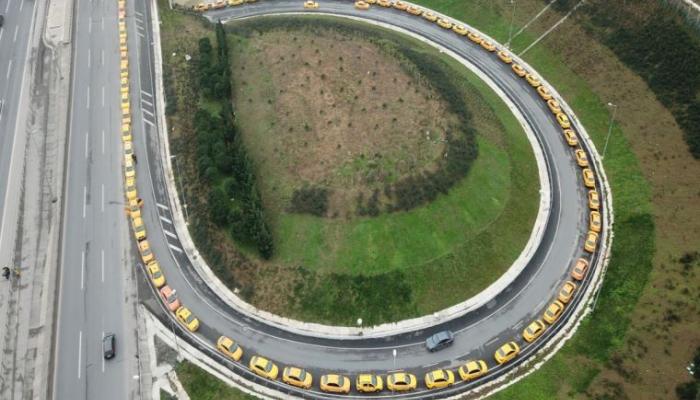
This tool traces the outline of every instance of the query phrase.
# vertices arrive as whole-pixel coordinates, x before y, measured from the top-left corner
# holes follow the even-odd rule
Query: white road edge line
[[[81,290],[84,290],[84,284],[85,264],[85,253],[84,250],[81,254]]]
[[[82,331],[79,331],[79,337],[78,356],[78,367],[77,372],[78,380],[82,379],[81,378],[81,361],[82,355],[81,357],[82,349]]]
[[[83,218],[87,217],[86,216],[86,212],[87,198],[87,188],[88,187],[84,186],[84,196],[83,213]]]

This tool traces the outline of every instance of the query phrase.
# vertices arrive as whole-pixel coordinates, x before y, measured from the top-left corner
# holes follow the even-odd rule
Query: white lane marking
[[[101,250],[101,280],[104,284],[104,250]]]
[[[493,339],[486,343],[485,344],[484,346],[486,347],[490,347],[490,345],[491,345],[498,341],[499,339],[499,337],[494,337]]]
[[[11,2],[11,0],[8,0],[8,4],[7,2],[5,10],[4,12],[7,13],[9,9]]]
[[[83,218],[87,217],[86,216],[86,212],[87,198],[87,188],[88,187],[84,186],[84,196],[83,213]]]
[[[142,103],[148,105],[149,107],[153,107],[153,103],[150,102],[142,98]]]
[[[88,28],[88,32],[91,33],[92,27],[92,18],[89,18]]]
[[[173,245],[169,243],[168,242],[168,246],[172,249],[180,253],[183,253],[183,250],[178,247]]]
[[[101,17],[101,23],[100,21],[101,26],[101,30],[104,31],[104,16]]]
[[[171,225],[172,225],[172,221],[169,219],[163,216],[159,216],[161,220]]]
[[[85,263],[85,252],[83,251],[81,255],[81,290],[84,290],[84,283]]]
[[[105,370],[105,359],[106,358],[102,357],[102,371],[104,374]],[[104,343],[105,334],[104,330],[103,332],[102,330],[102,339]]]
[[[151,117],[154,117],[154,114],[145,109],[142,108],[142,112],[147,115]]]
[[[143,90],[141,90],[141,94],[152,98],[153,96],[152,94]]]
[[[19,25],[18,24],[15,28],[14,34],[13,37],[13,42],[17,42],[16,41],[17,38]]]
[[[13,60],[11,59],[8,64],[8,67],[6,75],[6,79],[9,79],[9,76],[11,72],[13,64]]]
[[[145,38],[145,35],[141,34],[143,33],[137,32],[137,35],[140,37]]]
[[[79,337],[78,356],[78,368],[77,372],[78,380],[82,379],[81,378],[81,361],[82,355],[81,357],[82,347],[82,331],[80,331],[79,333]]]
[[[143,17],[143,14],[137,11],[135,11],[135,14],[141,17]]]
[[[169,210],[170,209],[166,206],[162,204],[158,203],[156,203],[157,207],[158,207],[165,210]]]
[[[105,188],[103,183],[101,186],[101,211],[104,212],[105,204],[104,188]]]
[[[90,68],[91,66],[91,49],[88,48],[87,61],[87,67]]]
[[[167,230],[163,230],[164,233],[168,236],[172,238],[177,239],[177,236],[176,235],[172,233]]]
[[[87,89],[86,104],[86,108],[89,109],[90,107],[90,88],[88,85]]]
[[[88,154],[89,150],[88,149],[89,134],[90,133],[86,132],[85,137],[85,159],[88,159]]]
[[[0,41],[1,41],[3,33],[4,33],[4,29],[0,27]]]
[[[149,120],[145,118],[143,118],[143,122],[150,126],[155,127],[155,124]]]
[[[23,8],[24,1],[20,1],[19,12],[21,12]]]
[[[102,130],[101,135],[101,151],[103,155],[105,152],[105,132],[106,131]]]
[[[105,90],[104,86],[102,86],[101,91],[101,104],[103,108],[105,105]]]
[[[104,66],[104,50],[101,50],[101,65]]]

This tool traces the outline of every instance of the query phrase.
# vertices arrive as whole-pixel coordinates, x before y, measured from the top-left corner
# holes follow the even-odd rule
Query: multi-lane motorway
[[[53,396],[57,400],[99,399],[130,399],[136,397],[138,385],[132,375],[136,369],[135,314],[127,283],[133,271],[130,243],[126,238],[128,229],[124,213],[121,166],[122,158],[120,130],[119,50],[116,1],[106,0],[77,0],[73,16],[73,50],[71,100],[70,107],[63,224],[55,352]],[[107,332],[117,334],[116,357],[108,362],[103,358],[102,339]]]
[[[227,305],[198,276],[184,251],[175,227],[161,163],[160,143],[156,129],[158,121],[153,117],[157,103],[153,98],[154,56],[151,45],[151,2],[136,3],[136,18],[129,27],[140,34],[139,51],[131,54],[132,75],[137,80],[135,93],[141,93],[137,100],[132,102],[137,122],[134,127],[134,140],[138,157],[139,192],[146,202],[144,212],[149,241],[171,286],[177,289],[180,298],[203,323],[195,336],[187,335],[194,344],[213,344],[219,335],[224,334],[236,339],[246,351],[242,363],[230,366],[244,375],[249,356],[260,354],[268,357],[280,365],[296,365],[306,368],[318,377],[322,373],[336,372],[353,375],[360,372],[384,373],[398,369],[406,369],[419,375],[434,368],[454,368],[468,359],[485,359],[496,374],[503,370],[493,363],[493,353],[504,342],[515,339],[524,349],[524,356],[536,349],[521,339],[521,332],[533,319],[540,318],[544,308],[554,299],[574,260],[583,255],[583,236],[588,229],[586,191],[582,183],[581,174],[552,114],[534,90],[493,55],[461,37],[432,23],[397,10],[375,7],[369,12],[354,10],[352,1],[323,1],[317,11],[369,19],[417,34],[451,51],[477,68],[503,92],[535,133],[546,160],[552,196],[552,207],[542,242],[529,263],[516,280],[490,302],[462,316],[427,329],[416,330],[383,338],[350,338],[343,340],[320,338],[295,333],[265,323]],[[302,12],[300,1],[279,0],[208,12],[210,20],[243,18],[278,13]],[[427,353],[423,341],[430,333],[447,328],[456,333],[455,345],[438,353]],[[466,384],[439,393],[443,395],[466,389]],[[161,311],[156,302],[147,300],[147,304],[157,313]],[[268,381],[266,385],[290,390],[288,386]],[[318,392],[307,392],[307,396],[330,397]],[[424,391],[404,396],[421,397]],[[550,327],[547,336],[556,331]]]

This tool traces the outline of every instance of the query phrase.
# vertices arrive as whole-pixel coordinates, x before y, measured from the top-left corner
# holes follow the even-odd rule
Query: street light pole
[[[394,370],[396,370],[396,364],[397,350],[395,349],[394,348],[392,352],[393,356],[393,362]]]
[[[608,145],[609,139],[611,135],[612,127],[617,110],[618,106],[617,105],[610,102],[606,104],[609,106],[607,107],[613,107],[613,111],[611,115],[611,117],[609,121],[609,126],[604,146],[603,153],[600,159],[604,159],[605,157]]]
[[[183,204],[186,224],[190,223],[189,222],[186,198],[185,195],[185,189],[182,183],[182,175],[180,170],[178,161],[176,157],[176,155],[171,155],[171,159],[175,159],[175,164],[177,171],[180,187],[180,191],[182,194]]]
[[[514,22],[515,8],[516,5],[514,0],[511,0],[512,9],[512,13],[511,18],[509,30],[509,37],[506,46],[509,50],[511,46],[512,35]]]

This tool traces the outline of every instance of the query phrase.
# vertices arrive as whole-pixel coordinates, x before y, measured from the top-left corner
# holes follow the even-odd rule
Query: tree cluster
[[[213,99],[227,101],[230,99],[231,91],[231,72],[228,54],[229,54],[225,31],[222,24],[219,22],[216,27],[216,33],[217,43],[216,54],[209,38],[205,37],[200,39],[198,45],[199,55],[197,63],[197,76],[200,90],[204,96]]]
[[[230,77],[230,69],[226,37],[222,27],[219,23],[216,30],[217,36],[216,58],[208,37],[199,41],[200,58],[197,63],[200,87],[204,95],[215,97],[222,106],[220,114],[215,116],[205,109],[198,109],[193,120],[196,137],[196,164],[200,179],[207,181],[212,187],[208,195],[208,208],[210,221],[220,227],[228,227],[231,235],[237,241],[254,245],[262,257],[268,259],[272,256],[274,248],[272,235],[266,221],[262,203],[256,183],[252,164],[240,137],[237,133],[233,108],[230,99],[230,86],[225,87],[225,96],[220,92],[222,85],[207,86],[224,76],[228,86]],[[202,79],[215,69],[215,78]],[[208,59],[211,64],[202,61]]]

